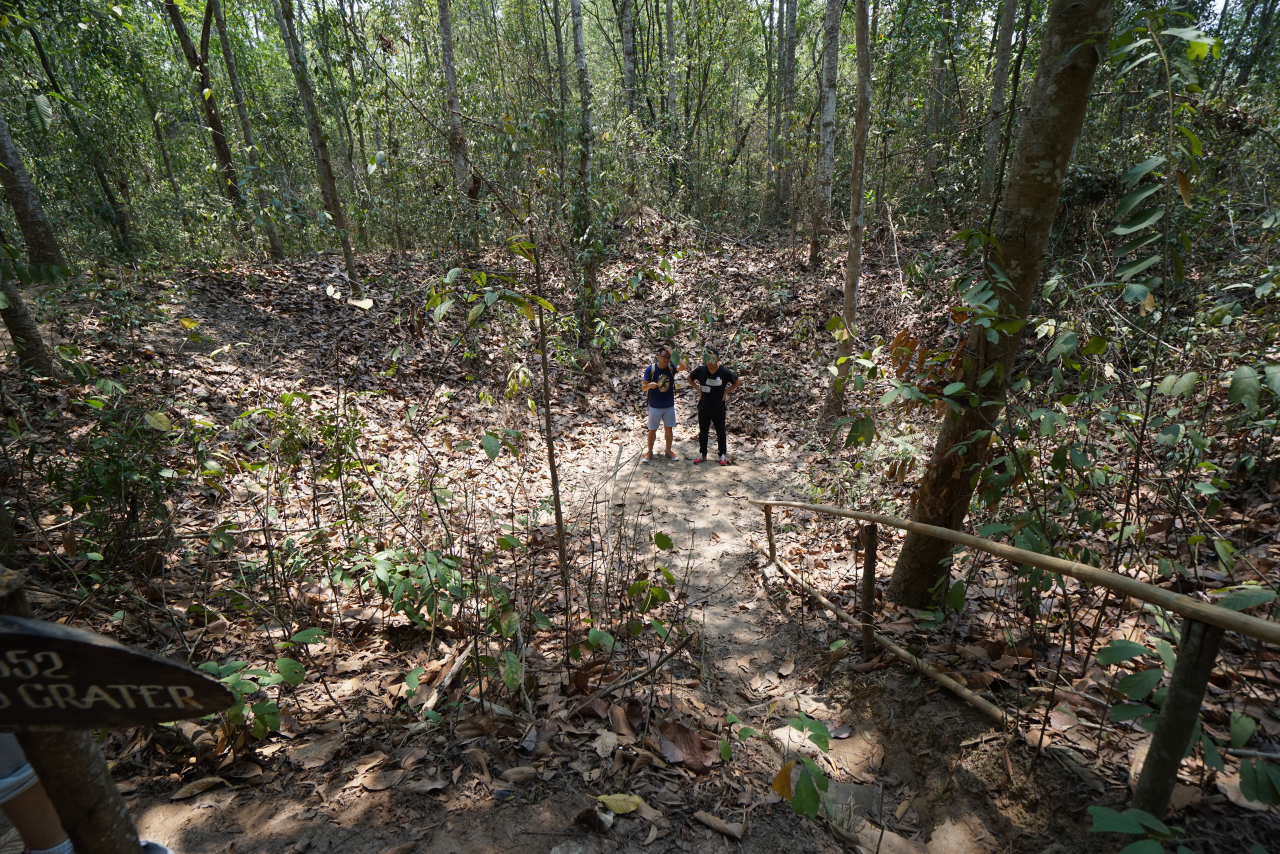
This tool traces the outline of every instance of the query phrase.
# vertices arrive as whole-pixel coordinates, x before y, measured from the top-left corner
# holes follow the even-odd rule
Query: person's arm
[[[723,397],[727,398],[730,394],[738,389],[742,382],[741,377],[735,374],[733,383],[725,389]]]
[[[642,375],[642,391],[645,392],[657,388],[657,383],[649,381],[649,368],[646,368]]]

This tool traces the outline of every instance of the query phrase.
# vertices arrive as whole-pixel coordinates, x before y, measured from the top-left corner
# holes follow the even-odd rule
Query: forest
[[[1280,837],[1280,0],[435,0],[0,0],[0,563],[21,572],[38,618],[92,630],[195,668],[228,686],[236,705],[209,718],[97,732],[138,830],[176,851],[512,851],[1263,852]],[[648,386],[667,350],[674,370],[674,439]],[[716,364],[742,380],[715,402]],[[728,430],[709,448],[708,425],[716,405]]]

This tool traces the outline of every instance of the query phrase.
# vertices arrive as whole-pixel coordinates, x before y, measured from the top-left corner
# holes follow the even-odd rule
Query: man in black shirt
[[[691,371],[689,376],[690,384],[698,393],[699,443],[700,453],[694,460],[694,464],[703,462],[707,454],[709,426],[715,424],[720,465],[729,465],[725,421],[727,409],[726,404],[729,395],[740,386],[741,380],[737,374],[727,367],[720,365],[718,361],[718,352],[713,348],[709,347],[704,350],[703,365]]]

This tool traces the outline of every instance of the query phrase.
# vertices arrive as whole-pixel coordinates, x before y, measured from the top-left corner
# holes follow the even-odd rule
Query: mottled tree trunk
[[[43,340],[38,327],[29,312],[15,283],[0,270],[0,291],[7,305],[0,310],[0,316],[13,342],[18,362],[22,369],[35,371],[46,376],[53,376],[54,368],[51,355]]]
[[[1005,111],[1005,90],[1008,77],[1017,0],[1004,0],[997,34],[995,60],[992,76],[990,104],[987,111],[982,169],[979,198],[981,202],[989,204],[993,197]]]
[[[3,114],[0,112],[0,183],[4,188],[25,242],[29,262],[33,265],[49,265],[66,268],[66,264],[60,245],[41,203],[38,193],[22,161],[21,156],[12,138]]]
[[[325,206],[339,235],[348,277],[354,292],[360,294],[362,286],[356,267],[355,259],[327,144],[316,105],[305,56],[295,30],[292,0],[280,0],[277,9],[278,21],[286,47],[286,53],[297,84],[317,165],[318,176]]]
[[[450,11],[450,0],[438,0],[441,46],[449,122],[448,138],[453,165],[455,185],[460,198],[465,198],[470,184],[470,172],[467,160],[466,141],[462,126],[460,103],[458,98],[452,27]]]
[[[1067,167],[1082,126],[1098,59],[1092,40],[1105,37],[1111,23],[1112,0],[1053,0],[1044,32],[1037,71],[1010,164],[1009,178],[994,232],[1000,246],[994,254],[1008,277],[1009,285],[996,285],[1000,316],[1026,318],[1040,278],[1043,259]],[[985,329],[973,325],[966,344],[963,382],[984,399],[978,407],[965,406],[946,415],[932,456],[914,497],[912,519],[931,525],[959,530],[967,513],[974,489],[974,477],[985,463],[991,431],[1004,404],[1006,387],[1021,341],[1021,331],[1000,334],[995,344],[988,340]],[[887,593],[892,600],[913,607],[925,607],[931,602],[931,591],[949,571],[943,564],[952,549],[947,542],[912,532],[906,538]],[[995,369],[986,387],[979,387],[977,379],[989,369]]]
[[[870,119],[871,77],[867,0],[855,0],[855,43],[858,78],[850,193],[851,197],[849,236],[842,315],[844,326],[837,350],[837,376],[828,390],[821,421],[828,423],[838,415],[843,407],[845,385],[849,374],[857,320],[858,296],[862,266],[862,250],[866,221],[864,197],[866,153]]]
[[[244,208],[244,201],[239,188],[237,173],[221,120],[207,63],[208,46],[213,8],[211,1],[206,6],[199,54],[191,40],[179,9],[173,0],[166,0],[165,7],[184,56],[192,73],[196,75],[197,99],[201,105],[210,132],[215,158],[222,176],[221,191],[238,210]]]
[[[635,44],[635,17],[634,0],[620,0],[619,12],[623,59],[623,87],[625,108],[628,116],[634,116],[636,109],[636,67]]]
[[[824,23],[823,71],[821,97],[820,143],[816,177],[817,195],[814,207],[812,232],[810,244],[809,267],[815,270],[821,259],[821,246],[827,231],[832,199],[832,180],[835,146],[835,121],[839,51],[839,36],[843,0],[827,0]]]
[[[220,0],[207,0],[213,11],[224,60],[246,149],[246,158],[250,175],[254,185],[259,213],[260,226],[268,240],[269,254],[272,260],[284,260],[285,252],[271,216],[259,160],[259,153],[238,72],[238,68],[231,45]]]
[[[782,158],[785,164],[781,172],[780,191],[780,205],[784,220],[791,221],[792,154],[792,127],[794,123],[795,95],[796,31],[798,8],[798,0],[788,0],[786,7],[785,23],[782,44],[784,48],[782,83],[781,125],[782,137]]]

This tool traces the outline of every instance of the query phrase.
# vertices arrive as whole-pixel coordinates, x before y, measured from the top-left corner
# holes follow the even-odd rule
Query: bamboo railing
[[[1003,712],[978,696],[976,703],[969,690],[873,631],[871,620],[874,592],[874,569],[863,578],[860,622],[835,606],[804,581],[776,552],[772,507],[785,507],[868,522],[864,567],[875,567],[876,526],[883,525],[931,536],[994,555],[1016,563],[1033,566],[1153,604],[1185,618],[1176,664],[1131,806],[1162,818],[1176,783],[1177,772],[1198,719],[1201,702],[1225,631],[1232,631],[1275,645],[1280,645],[1280,623],[1240,613],[1155,586],[1127,576],[1077,562],[1033,552],[948,529],[886,515],[791,501],[752,499],[750,503],[764,508],[768,550],[762,552],[792,579],[845,622],[862,630],[866,650],[873,644],[883,647],[966,699],[994,719],[1008,721]]]

